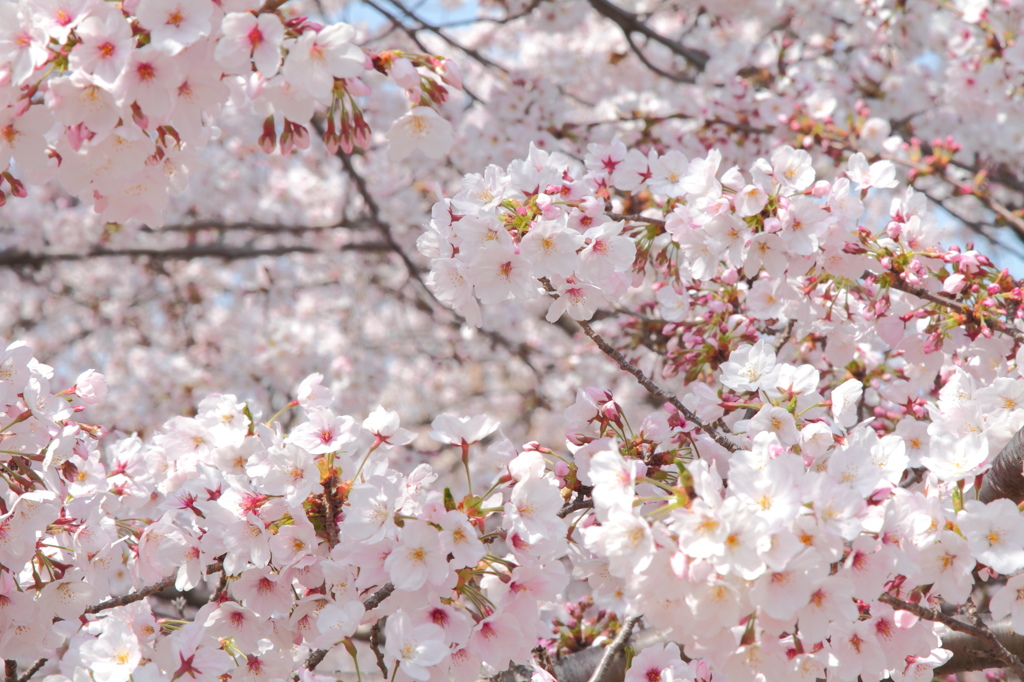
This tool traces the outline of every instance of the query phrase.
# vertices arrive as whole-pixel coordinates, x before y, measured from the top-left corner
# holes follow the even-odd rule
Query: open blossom
[[[566,313],[575,320],[590,320],[598,308],[608,304],[608,299],[599,288],[590,284],[576,281],[570,278],[556,288],[558,298],[552,302],[546,317],[547,321],[553,323]]]
[[[631,239],[621,235],[623,225],[618,222],[608,221],[589,229],[584,235],[587,244],[580,253],[581,263],[579,274],[596,284],[616,272],[625,272],[632,266],[636,251],[635,245]]]
[[[566,224],[566,217],[563,213],[560,219],[552,221],[538,221],[531,228],[529,232],[522,240],[520,246],[520,253],[530,261],[537,276],[547,277],[554,275],[567,278],[580,263],[576,252],[584,244],[584,237],[574,230],[569,229]]]
[[[480,415],[460,417],[446,413],[438,416],[432,421],[430,437],[440,442],[456,445],[466,445],[478,442],[497,430],[499,423],[492,417],[485,415]]]
[[[608,559],[610,572],[614,575],[624,577],[635,571],[641,571],[649,565],[654,556],[654,541],[651,529],[647,522],[630,511],[613,508],[608,517],[600,526],[593,526],[583,530],[583,537],[585,546],[599,556]]]
[[[415,434],[408,430],[400,427],[399,416],[395,411],[378,406],[362,423],[363,428],[373,434],[381,443],[390,447],[396,445],[406,445],[414,440]]]
[[[117,618],[105,618],[102,622],[103,631],[98,637],[83,644],[82,651],[82,658],[87,661],[93,675],[112,682],[127,682],[137,667],[142,657],[139,639],[127,623]]]
[[[445,640],[443,630],[437,625],[430,623],[415,625],[403,610],[389,618],[385,628],[386,641],[384,649],[385,653],[396,662],[400,670],[412,678],[423,682],[430,678],[430,668],[439,664],[448,654],[448,645]]]
[[[281,44],[284,37],[284,27],[276,13],[266,13],[255,16],[249,12],[234,12],[225,15],[221,23],[223,34],[217,42],[214,56],[218,63],[229,73],[247,75],[250,71],[253,62],[263,78],[269,79],[277,74],[282,62]]]
[[[105,399],[108,390],[105,376],[91,369],[79,375],[75,382],[75,394],[86,404],[95,404],[101,402]]]
[[[37,105],[29,108],[21,115],[15,107],[0,108],[0,169],[6,169],[12,160],[18,163],[20,167],[44,178],[49,162],[46,153],[46,140],[44,136],[51,128],[53,121],[52,116],[45,107]]]
[[[151,40],[171,54],[176,54],[209,33],[211,29],[212,4],[204,0],[140,0],[136,12],[140,24],[150,32]]]
[[[418,590],[428,583],[432,586],[439,586],[448,574],[448,565],[442,550],[439,532],[424,521],[407,521],[402,529],[398,545],[394,547],[385,561],[385,568],[397,590]]]
[[[137,103],[146,116],[161,119],[171,112],[178,87],[182,81],[182,75],[171,57],[153,43],[132,51],[128,64],[115,85],[115,94],[128,104]]]
[[[19,85],[25,82],[37,68],[43,65],[51,54],[46,47],[48,38],[41,26],[33,20],[33,16],[22,10],[14,3],[7,2],[0,5],[0,64],[5,63],[9,64],[11,80]]]
[[[400,161],[418,149],[428,157],[439,158],[445,155],[450,149],[453,143],[453,134],[451,124],[430,107],[417,106],[393,123],[387,135],[389,142],[389,157],[394,161]]]
[[[1011,574],[1024,568],[1024,519],[1014,503],[1007,499],[998,499],[986,505],[978,500],[967,500],[962,511],[958,514],[957,521],[960,528],[967,540],[968,546],[974,558],[1001,573]]]
[[[533,298],[536,294],[537,282],[528,261],[521,255],[510,251],[495,243],[481,250],[474,259],[467,270],[467,274],[474,284],[474,290],[481,303],[488,304],[499,303],[511,298]]]
[[[857,184],[857,189],[862,190],[873,188],[892,188],[897,186],[895,165],[890,160],[882,160],[868,165],[866,158],[863,153],[857,152],[850,157],[847,167],[847,175],[851,181]]]
[[[815,176],[811,155],[805,150],[798,150],[788,146],[783,146],[774,151],[771,157],[773,173],[783,192],[802,192],[813,184]]]
[[[66,42],[70,33],[77,28],[84,19],[90,15],[97,4],[91,0],[27,0],[25,7],[26,11],[33,13],[35,24],[43,29],[49,37],[61,44]]]
[[[126,66],[130,58],[134,43],[130,24],[122,12],[109,5],[101,5],[75,29],[80,40],[71,51],[69,65],[80,75],[86,75],[89,79],[107,89],[111,89]]]
[[[288,81],[305,90],[321,103],[327,105],[331,102],[335,79],[354,78],[364,73],[366,60],[363,51],[351,42],[355,35],[355,29],[348,24],[338,23],[317,31],[307,30],[293,43],[288,45],[288,56],[284,63],[283,72]]]
[[[736,391],[757,391],[760,387],[761,379],[775,367],[775,353],[765,341],[761,340],[752,346],[748,345],[742,345],[730,354],[729,360],[721,366],[722,372],[720,379],[722,384]]]
[[[355,437],[353,433],[354,421],[351,417],[336,415],[327,408],[313,407],[308,411],[309,421],[294,428],[289,436],[289,440],[296,445],[315,455],[324,454],[331,452],[343,451],[346,445],[354,441]]]

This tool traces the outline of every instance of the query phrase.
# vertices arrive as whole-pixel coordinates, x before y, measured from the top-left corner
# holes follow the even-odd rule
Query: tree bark
[[[1020,504],[1024,497],[1024,449],[1024,427],[1015,434],[1011,440],[996,457],[990,470],[985,474],[979,494],[979,500],[985,503],[1004,498],[1012,500],[1016,504]]]

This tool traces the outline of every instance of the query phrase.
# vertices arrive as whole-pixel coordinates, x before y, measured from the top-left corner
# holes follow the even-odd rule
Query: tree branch
[[[633,33],[639,33],[664,46],[674,53],[682,57],[693,66],[700,70],[705,68],[710,59],[708,54],[700,50],[690,48],[676,41],[669,39],[653,30],[648,24],[637,16],[615,5],[607,0],[590,0],[591,6],[600,14],[617,24],[627,36]]]
[[[1024,428],[1021,428],[995,458],[989,471],[985,473],[978,497],[981,502],[988,503],[998,499],[1006,498],[1019,505],[1024,499]]]
[[[363,602],[364,610],[369,611],[379,606],[381,602],[393,593],[395,588],[393,584],[389,582],[380,588],[372,595]],[[303,667],[308,670],[312,671],[323,661],[330,649],[318,649],[310,653]],[[297,682],[300,678],[299,674],[295,673],[292,677],[293,682]]]
[[[195,245],[178,248],[145,248],[99,249],[77,252],[33,252],[11,249],[0,251],[0,267],[41,268],[44,264],[56,262],[83,261],[102,258],[131,258],[142,257],[159,261],[172,260],[190,260],[200,258],[215,258],[227,261],[248,259],[266,256],[279,256],[294,253],[314,254],[327,252],[322,248],[304,245],[281,245],[264,248],[233,247],[219,244]],[[390,251],[389,245],[378,242],[349,244],[339,247],[339,251]]]
[[[995,330],[1008,335],[1018,342],[1024,343],[1024,333],[994,317],[988,316],[980,316],[972,309],[960,303],[937,295],[920,286],[912,285],[903,280],[898,273],[890,273],[895,275],[890,283],[891,287],[929,301],[935,304],[953,311],[965,317],[966,319],[983,323]]]
[[[365,229],[373,225],[356,222],[351,224],[339,223],[325,226],[311,225],[289,225],[273,223],[233,222],[214,220],[201,220],[195,222],[166,225],[160,228],[142,227],[141,231],[149,233],[178,232],[187,232],[192,233],[207,230],[222,232],[243,232],[277,234],[298,234],[324,231]]]
[[[977,619],[977,624],[968,624],[938,610],[902,600],[885,593],[878,600],[889,605],[896,609],[907,611],[923,619],[941,623],[953,630],[981,640],[987,645],[993,658],[1000,662],[1001,667],[1009,668],[1019,679],[1024,679],[1024,665],[1018,657],[1007,649],[996,635],[986,626]]]
[[[634,628],[641,618],[640,616],[628,617],[621,626],[617,635],[610,645],[606,647],[603,655],[598,665],[589,679],[589,682],[604,682],[604,678],[610,667],[611,662],[617,655],[621,653],[630,637]]]
[[[28,682],[34,674],[40,670],[47,661],[47,658],[39,658],[18,680],[18,682]]]
[[[638,382],[652,395],[660,400],[671,404],[689,421],[695,424],[718,444],[730,452],[735,452],[741,448],[729,438],[721,433],[711,424],[701,418],[688,408],[674,395],[668,392],[656,384],[639,369],[633,365],[616,349],[612,346],[585,321],[577,321],[584,333],[607,355],[616,361],[621,368],[635,377]]]
[[[94,614],[104,610],[134,603],[173,586],[176,581],[176,576],[172,576],[160,582],[124,596],[112,598],[86,608],[83,614]],[[210,565],[206,570],[206,574],[213,574],[223,570],[223,563],[219,561]]]

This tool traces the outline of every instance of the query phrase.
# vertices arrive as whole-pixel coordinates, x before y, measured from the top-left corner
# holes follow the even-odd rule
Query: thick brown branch
[[[979,650],[979,640],[971,634],[955,632],[945,635],[942,639],[942,648],[949,650],[953,654],[949,661],[934,670],[933,673],[937,678],[947,674],[1003,667],[1002,661]],[[1024,656],[1024,636],[1016,634],[1008,624],[996,624],[987,626],[992,633],[1007,650],[1019,658]]]
[[[47,661],[47,658],[39,658],[18,680],[18,682],[28,682],[34,674],[40,670]]]
[[[77,252],[33,252],[11,249],[0,251],[0,267],[38,268],[48,263],[91,260],[106,258],[146,258],[159,261],[172,260],[191,260],[201,258],[214,258],[228,261],[250,259],[265,256],[279,256],[294,253],[326,253],[325,249],[306,245],[282,245],[264,248],[236,247],[214,244],[210,245],[195,245],[178,248],[141,248],[99,249]],[[345,251],[390,251],[389,245],[378,242],[342,245],[339,250]]]
[[[338,524],[337,526],[338,509],[337,500],[335,496],[335,485],[337,481],[337,477],[332,473],[323,484],[323,491],[325,514],[325,529],[327,537],[328,547],[332,549],[338,544]]]
[[[346,230],[365,229],[373,226],[358,221],[350,224],[342,223],[324,226],[310,225],[288,225],[275,223],[231,222],[212,220],[198,220],[194,222],[167,225],[157,228],[143,227],[141,231],[149,233],[176,232],[198,232],[206,230],[221,232],[243,232],[282,235],[339,230]]]
[[[994,459],[990,470],[985,474],[978,498],[981,502],[988,503],[998,499],[1006,498],[1019,505],[1024,499],[1024,453],[1024,428],[1021,428]]]
[[[589,682],[606,682],[604,679],[608,673],[614,658],[622,652],[625,647],[627,642],[632,634],[633,629],[640,620],[640,616],[634,616],[626,619],[615,638],[605,650],[598,665],[589,679]]]
[[[704,69],[710,59],[709,55],[703,51],[691,48],[660,34],[651,28],[646,21],[606,0],[590,0],[590,4],[597,12],[616,23],[625,34],[639,33],[667,48],[674,53],[682,57],[693,66],[700,70]]]
[[[888,604],[896,609],[907,611],[924,619],[941,623],[953,630],[983,641],[994,659],[999,661],[1000,666],[1010,669],[1019,679],[1024,679],[1024,665],[1019,657],[1010,652],[991,629],[981,624],[967,624],[939,610],[902,600],[888,594],[884,594],[879,597],[879,601]]]

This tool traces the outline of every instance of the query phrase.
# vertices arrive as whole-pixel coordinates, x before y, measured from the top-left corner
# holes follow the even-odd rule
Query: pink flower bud
[[[27,195],[27,191],[24,184],[19,180],[8,173],[4,174],[10,186],[11,193],[18,198],[25,198]]]
[[[359,78],[349,78],[344,79],[345,89],[350,95],[358,97],[371,95],[372,90]]]
[[[77,377],[74,388],[75,394],[87,405],[97,404],[105,399],[108,390],[105,376],[91,369],[84,372]]]
[[[400,57],[393,60],[391,66],[390,75],[397,85],[407,90],[417,90],[420,84],[420,75],[413,63],[408,58]]]
[[[265,118],[263,126],[263,132],[258,141],[260,148],[266,153],[272,153],[277,144],[277,136],[273,116]]]
[[[437,72],[440,76],[443,82],[456,89],[461,90],[463,86],[463,79],[461,69],[457,63],[449,59],[443,59],[438,67]]]

